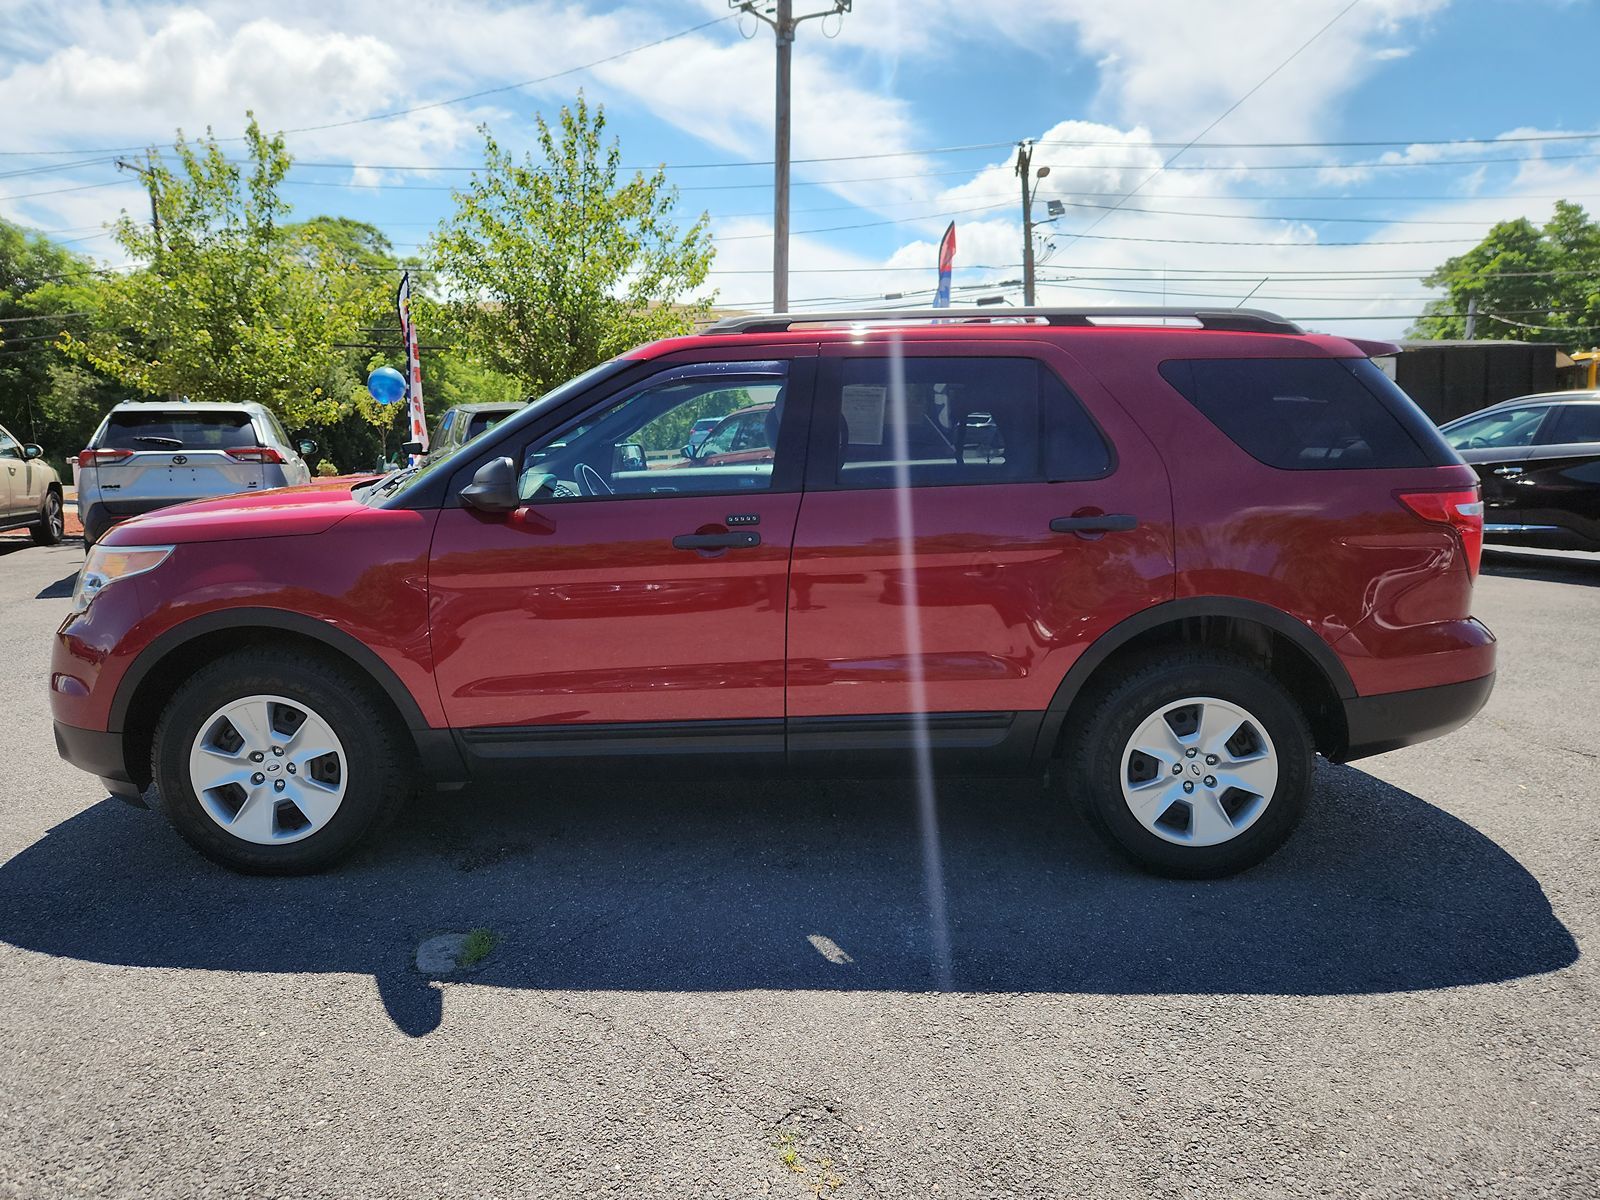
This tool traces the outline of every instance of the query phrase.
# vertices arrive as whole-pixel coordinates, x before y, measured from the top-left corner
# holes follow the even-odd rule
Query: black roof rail
[[[1021,323],[1087,327],[1133,319],[1142,321],[1169,318],[1196,322],[1202,329],[1281,334],[1301,334],[1305,331],[1291,321],[1265,310],[1141,306],[1068,308],[1049,307],[892,309],[761,314],[725,318],[701,331],[706,334],[779,333],[806,326],[899,322],[921,324],[932,322],[1003,324]]]

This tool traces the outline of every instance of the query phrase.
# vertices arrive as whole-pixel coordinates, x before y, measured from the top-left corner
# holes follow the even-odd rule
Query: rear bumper
[[[124,738],[121,733],[81,728],[54,721],[54,733],[58,754],[68,763],[99,777],[110,793],[125,799],[140,800],[143,790],[132,778],[125,761]]]
[[[1348,742],[1338,761],[1349,761],[1412,745],[1450,732],[1462,726],[1482,709],[1492,690],[1496,676],[1492,673],[1474,680],[1343,700]]]

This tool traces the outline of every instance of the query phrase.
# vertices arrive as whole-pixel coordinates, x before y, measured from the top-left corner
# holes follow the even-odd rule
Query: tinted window
[[[837,411],[839,448],[834,481],[845,487],[892,487],[903,476],[912,487],[1096,477],[1110,469],[1110,452],[1096,428],[1071,393],[1037,361],[1024,358],[909,358],[900,360],[903,389],[895,378],[895,364],[887,358],[854,358],[843,360],[840,392],[831,400]]]
[[[1558,407],[1539,439],[1544,444],[1600,443],[1600,403],[1586,404],[1567,404]]]
[[[1239,359],[1170,361],[1161,365],[1162,375],[1228,437],[1258,461],[1282,469],[1342,469],[1419,467],[1433,465],[1431,457],[1407,431],[1404,424],[1343,359]]]
[[[148,451],[167,449],[225,449],[258,445],[257,437],[248,415],[244,412],[116,410],[110,416],[98,447]]]

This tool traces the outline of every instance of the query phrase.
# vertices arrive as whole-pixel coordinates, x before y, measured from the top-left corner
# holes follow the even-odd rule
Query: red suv
[[[563,385],[450,457],[371,481],[345,481],[195,502],[123,523],[93,550],[54,648],[51,690],[59,752],[131,800],[147,793],[198,851],[237,870],[288,873],[320,868],[347,852],[424,778],[448,787],[477,777],[606,761],[647,786],[668,763],[708,755],[711,771],[753,767],[850,773],[911,768],[1051,773],[1115,846],[1145,868],[1180,876],[1222,875],[1259,862],[1287,838],[1308,803],[1315,753],[1342,762],[1443,734],[1476,714],[1492,688],[1496,640],[1469,612],[1483,521],[1474,474],[1370,358],[1393,347],[1305,333],[1268,313],[1158,310],[932,312],[749,317],[641,348]],[[772,455],[707,467],[648,452],[679,446],[689,418],[735,391],[742,406],[771,405]]]

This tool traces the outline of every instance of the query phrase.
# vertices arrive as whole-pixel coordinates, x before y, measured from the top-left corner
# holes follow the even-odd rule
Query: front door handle
[[[736,530],[723,533],[701,533],[677,535],[671,540],[674,548],[686,550],[714,550],[755,547],[761,544],[761,537],[759,532],[752,530]]]
[[[1502,466],[1494,469],[1493,473],[1498,476],[1507,477],[1517,476],[1524,473],[1524,468],[1519,466]]]
[[[1055,518],[1050,521],[1050,531],[1060,533],[1097,534],[1112,532],[1127,532],[1137,529],[1138,519],[1133,514],[1099,514]]]

